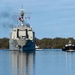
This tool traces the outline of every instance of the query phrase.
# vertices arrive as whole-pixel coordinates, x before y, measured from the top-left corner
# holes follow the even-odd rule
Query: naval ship
[[[35,50],[35,33],[30,26],[30,24],[26,24],[24,20],[24,17],[25,13],[22,9],[20,15],[19,21],[20,19],[20,25],[16,27],[14,27],[10,33],[9,46],[9,50],[15,50],[26,51],[30,51],[31,49],[31,51],[34,50]]]

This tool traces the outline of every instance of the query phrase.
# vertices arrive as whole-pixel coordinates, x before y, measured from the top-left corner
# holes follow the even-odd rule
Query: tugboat
[[[75,51],[75,45],[73,44],[72,43],[70,39],[68,43],[69,44],[64,45],[66,46],[61,49],[64,51]]]
[[[32,29],[29,24],[25,23],[24,18],[25,13],[21,8],[20,18],[19,19],[21,23],[18,27],[14,27],[10,33],[9,46],[10,51],[11,50],[15,50],[26,51],[30,51],[35,50],[35,33]]]

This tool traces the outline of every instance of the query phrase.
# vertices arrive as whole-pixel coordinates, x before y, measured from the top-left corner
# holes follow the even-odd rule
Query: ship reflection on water
[[[12,75],[34,75],[34,74],[35,70],[34,72],[35,66],[35,53],[33,52],[21,52],[15,51],[11,51],[10,57],[11,61],[12,73]]]
[[[74,64],[73,66],[74,62],[74,57],[73,59],[74,54],[72,53],[65,53],[66,61],[66,66],[65,70],[66,68],[65,72],[66,70],[66,75],[73,75],[73,72],[75,75],[74,69],[73,71],[74,67]]]
[[[48,50],[44,49],[46,50],[42,49],[44,50],[38,50],[34,52],[36,53],[32,52],[22,52],[16,51],[0,50],[0,75],[75,75],[75,52],[65,52],[60,49],[54,49]]]

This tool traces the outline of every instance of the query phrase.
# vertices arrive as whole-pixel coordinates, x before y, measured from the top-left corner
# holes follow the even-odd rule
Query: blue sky
[[[36,37],[41,39],[42,38],[50,38],[61,37],[66,38],[71,37],[75,38],[75,0],[2,0],[0,3],[0,38],[4,37],[8,37],[11,35],[9,35],[11,28],[12,30],[11,26],[13,25],[17,26],[18,25],[17,23],[17,19],[13,17],[15,14],[16,13],[21,12],[17,9],[20,9],[22,4],[24,5],[22,6],[26,9],[27,13],[28,11],[32,13],[30,15],[31,19],[29,20],[28,21],[35,32]]]

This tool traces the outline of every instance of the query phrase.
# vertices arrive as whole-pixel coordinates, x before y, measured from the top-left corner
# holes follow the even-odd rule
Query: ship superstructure
[[[18,27],[14,27],[10,33],[9,47],[10,50],[23,50],[21,51],[28,50],[35,50],[35,34],[31,27],[30,26],[30,25],[25,23],[24,20],[24,16],[25,14],[23,10],[22,10],[20,14],[20,18],[19,19],[21,23]]]

